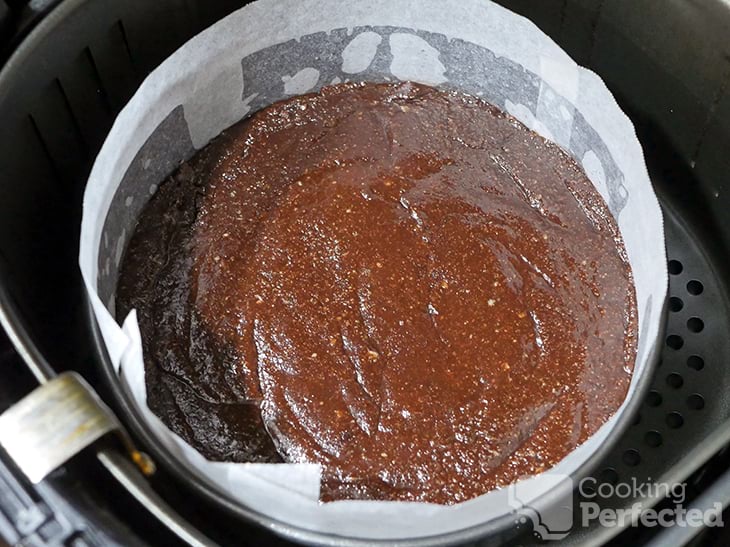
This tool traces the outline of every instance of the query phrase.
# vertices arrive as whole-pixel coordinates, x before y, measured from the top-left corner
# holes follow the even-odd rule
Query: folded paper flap
[[[661,313],[668,288],[661,212],[646,171],[634,129],[598,76],[578,66],[532,23],[486,0],[407,0],[395,3],[383,0],[260,0],[241,9],[191,40],[153,72],[119,116],[94,165],[85,194],[79,261],[96,316],[113,364],[120,369],[141,412],[164,445],[185,465],[204,475],[229,497],[264,515],[307,529],[360,538],[404,538],[421,537],[468,528],[508,514],[507,490],[499,490],[451,507],[403,502],[347,501],[319,504],[319,466],[294,464],[242,464],[209,462],[165,427],[147,407],[141,341],[135,315],[131,313],[120,329],[111,314],[119,264],[140,212],[163,178],[221,131],[248,114],[281,99],[343,81],[413,80],[475,94],[513,114],[529,127],[558,143],[582,165],[618,220],[634,275],[639,309],[639,348],[630,395],[656,352]],[[561,462],[552,472],[569,474],[581,466],[612,430],[625,406],[591,438]],[[544,481],[530,478],[537,494],[551,489]]]

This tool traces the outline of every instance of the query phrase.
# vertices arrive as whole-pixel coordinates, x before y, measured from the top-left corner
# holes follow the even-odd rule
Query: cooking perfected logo
[[[559,540],[565,538],[573,528],[574,510],[573,497],[574,485],[572,479],[567,475],[552,473],[547,472],[530,479],[511,484],[508,488],[508,505],[515,510],[517,517],[517,523],[525,525],[531,522],[533,533],[542,540]],[[544,492],[550,492],[545,496],[539,496]]]
[[[644,483],[634,478],[627,482],[599,483],[594,477],[586,477],[579,482],[576,489],[573,480],[565,474],[545,473],[529,480],[524,480],[508,486],[508,505],[516,512],[516,523],[531,527],[534,535],[544,541],[565,539],[573,529],[593,526],[626,528],[631,527],[724,527],[722,516],[723,507],[721,502],[714,502],[711,507],[686,507],[686,484],[654,482],[649,478]],[[654,507],[655,503],[667,499],[673,502],[670,506]]]

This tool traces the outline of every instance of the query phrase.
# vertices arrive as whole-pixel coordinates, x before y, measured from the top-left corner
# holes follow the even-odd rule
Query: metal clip
[[[147,456],[135,450],[129,438],[112,412],[82,377],[75,372],[65,372],[40,386],[10,408],[0,416],[0,444],[22,472],[34,483],[42,481],[47,475],[104,435],[113,431],[117,432],[138,466],[149,475],[154,469]]]

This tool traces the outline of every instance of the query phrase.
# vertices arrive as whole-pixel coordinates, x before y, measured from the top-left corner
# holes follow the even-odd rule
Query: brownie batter
[[[618,229],[606,206],[581,169],[562,150],[479,98],[410,83],[390,84],[342,84],[280,102],[231,127],[165,182],[144,211],[124,259],[118,294],[120,318],[136,307],[143,337],[149,405],[169,427],[211,460],[313,462],[323,464],[322,499],[409,500],[453,504],[551,467],[595,432],[619,407],[627,393],[636,351],[636,308],[632,277]]]

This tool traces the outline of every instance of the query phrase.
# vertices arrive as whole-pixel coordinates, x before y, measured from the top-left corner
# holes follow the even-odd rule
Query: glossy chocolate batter
[[[563,152],[493,106],[470,96],[409,83],[393,84],[344,84],[280,102],[227,130],[161,186],[144,213],[124,259],[118,295],[120,317],[137,307],[143,336],[149,405],[169,426],[209,458],[217,460],[311,462],[324,464],[322,499],[383,499],[457,503],[554,465],[598,429],[625,399],[636,354],[636,317],[634,289],[621,238],[607,207],[576,163]]]

